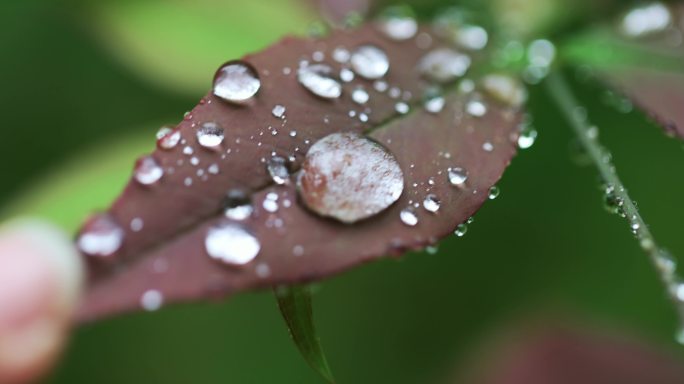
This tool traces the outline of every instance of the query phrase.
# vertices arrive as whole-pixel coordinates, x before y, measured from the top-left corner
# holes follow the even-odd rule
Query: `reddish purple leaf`
[[[396,255],[434,243],[474,213],[487,198],[487,191],[499,178],[515,153],[520,111],[480,92],[461,92],[451,84],[443,110],[422,108],[424,94],[434,86],[416,68],[427,53],[446,46],[423,30],[414,38],[398,42],[387,38],[369,25],[354,31],[338,31],[323,40],[287,38],[264,51],[244,58],[249,67],[235,66],[221,72],[241,79],[241,90],[249,94],[251,89],[250,70],[258,74],[262,85],[255,96],[238,105],[225,102],[210,92],[173,132],[161,139],[157,151],[140,162],[139,171],[104,217],[108,219],[86,225],[79,238],[81,249],[110,250],[89,257],[90,285],[79,316],[82,322],[143,307],[153,310],[163,303],[224,296],[240,291],[317,280],[389,254]],[[393,205],[351,225],[323,217],[304,207],[297,195],[297,173],[310,146],[334,132],[365,134],[386,148],[403,172],[403,193]],[[352,51],[364,45],[379,47],[389,57],[389,72],[378,82],[362,78],[383,75],[383,65],[365,66],[363,60],[356,61],[356,79],[342,83],[342,97],[326,99],[314,95],[298,82],[297,71],[302,60],[329,65],[335,75],[348,66],[335,61],[348,56],[339,47]],[[228,220],[223,213],[225,194],[241,192],[252,201],[253,211],[245,220]],[[461,168],[469,172],[465,185],[451,185],[448,168]],[[400,212],[410,206],[419,222],[410,227],[400,220]],[[354,166],[368,167],[367,159],[349,156],[344,159]],[[365,181],[379,186],[389,174],[380,172]],[[319,90],[330,96],[340,92],[331,82]],[[431,194],[430,207],[436,213],[423,209],[422,202]],[[360,86],[367,91],[368,101],[362,95],[351,96]],[[466,112],[468,103],[478,106],[475,116]],[[111,231],[111,223],[118,223],[122,232]],[[241,265],[227,265],[215,258],[231,261]],[[376,52],[371,49],[365,59],[373,59]],[[357,187],[350,187],[349,194],[359,193]],[[165,172],[160,179],[155,164]],[[281,172],[288,166],[292,174]]]
[[[493,361],[489,359],[482,363],[482,373],[478,379],[469,382],[481,384],[603,384],[613,383],[628,384],[675,384],[684,383],[684,365],[681,360],[674,357],[655,347],[623,338],[567,329],[546,329],[548,330],[531,332],[519,338],[518,342],[505,345],[497,353]]]
[[[620,91],[651,116],[670,134],[684,138],[684,66],[684,45],[682,41],[684,34],[684,4],[676,4],[668,7],[660,3],[654,3],[639,7],[626,14],[619,25],[621,36],[613,36],[609,45],[603,47],[602,55],[609,55],[623,52],[624,57],[619,55],[605,68],[598,67],[599,76],[603,78],[612,86]]]

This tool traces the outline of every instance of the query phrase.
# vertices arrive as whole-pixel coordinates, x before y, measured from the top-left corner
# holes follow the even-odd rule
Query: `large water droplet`
[[[333,72],[331,67],[323,64],[316,64],[312,65],[305,65],[299,68],[298,73],[298,82],[315,95],[324,98],[332,99],[339,98],[342,92],[342,86],[332,75]]]
[[[245,62],[239,61],[235,61],[224,64],[218,71],[215,76],[213,90],[214,95],[232,103],[243,103],[253,97],[258,91],[261,84],[256,70],[250,65]]]
[[[471,61],[469,56],[448,48],[441,48],[432,51],[425,55],[419,62],[418,67],[422,74],[431,80],[439,82],[448,82],[464,75],[470,67]]]
[[[261,248],[260,243],[256,237],[241,226],[233,223],[224,223],[210,228],[207,233],[205,239],[205,249],[210,257],[229,265],[244,265],[252,261],[258,254]]]
[[[660,32],[666,29],[672,22],[672,15],[670,9],[663,3],[657,2],[647,5],[638,7],[631,10],[625,15],[622,21],[621,29],[624,34],[631,37],[639,37]]]
[[[100,214],[91,218],[84,226],[77,240],[77,245],[80,251],[87,255],[99,257],[107,257],[112,255],[119,250],[123,242],[124,232],[122,228],[116,223],[112,217],[107,214]]]
[[[224,129],[217,124],[212,122],[208,122],[203,124],[197,131],[196,133],[199,144],[204,147],[210,148],[219,146],[224,140]]]
[[[466,170],[462,168],[458,167],[448,168],[448,179],[451,185],[459,187],[463,187],[468,179],[468,175]]]
[[[428,194],[425,198],[423,202],[423,207],[428,211],[432,213],[436,213],[439,209],[441,205],[441,203],[439,199],[436,195],[432,194]]]
[[[134,171],[134,176],[135,180],[141,184],[146,185],[150,185],[155,183],[160,180],[164,173],[163,170],[152,156],[146,156],[139,159],[136,163]]]
[[[523,129],[520,134],[517,141],[518,147],[521,149],[527,149],[533,146],[537,138],[538,134],[537,130],[531,125],[526,125]]]
[[[273,182],[279,185],[285,184],[289,179],[289,170],[287,165],[287,161],[285,158],[278,156],[273,156],[268,160],[267,165],[267,169],[271,178]]]
[[[403,173],[394,157],[381,145],[355,133],[334,133],[316,142],[308,151],[298,178],[298,189],[302,202],[313,211],[323,216],[331,217],[346,223],[352,223],[375,215],[389,207],[401,196],[404,185]]]
[[[390,65],[388,57],[382,49],[372,45],[362,45],[353,52],[351,58],[351,64],[352,68],[358,75],[367,79],[378,79],[384,76],[389,70]]]

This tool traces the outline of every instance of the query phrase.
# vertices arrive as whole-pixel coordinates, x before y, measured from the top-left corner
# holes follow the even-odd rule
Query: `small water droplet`
[[[289,170],[287,165],[287,161],[285,158],[278,156],[273,156],[268,160],[267,165],[267,169],[271,178],[273,182],[279,185],[285,184],[289,179]]]
[[[144,225],[144,223],[142,219],[138,217],[132,219],[129,226],[132,232],[138,232],[142,230]]]
[[[298,82],[315,95],[324,98],[332,99],[339,98],[342,92],[342,86],[337,80],[332,77],[332,68],[323,64],[317,64],[313,65],[305,65],[299,68],[298,73]]]
[[[462,168],[458,167],[448,168],[448,179],[451,185],[459,187],[464,187],[468,178],[468,174],[466,170]]]
[[[432,213],[436,213],[439,209],[441,205],[441,203],[437,196],[433,194],[428,194],[425,198],[423,202],[423,207],[428,211]]]
[[[207,172],[214,175],[218,174],[220,170],[218,164],[214,163],[207,168]]]
[[[109,257],[119,250],[123,242],[124,236],[124,232],[119,225],[115,222],[113,218],[107,214],[99,214],[89,219],[83,228],[77,240],[78,249],[86,255],[100,257]]]
[[[458,237],[463,237],[467,232],[468,228],[467,224],[463,223],[457,226],[454,232],[454,234]]]
[[[511,76],[500,74],[491,74],[486,76],[482,80],[482,86],[484,90],[499,101],[513,108],[519,108],[527,101],[527,91],[522,82]]]
[[[374,89],[378,92],[384,92],[388,90],[389,86],[387,82],[382,80],[376,80],[373,84]]]
[[[209,229],[205,238],[205,248],[209,256],[226,264],[235,266],[244,265],[252,261],[259,253],[261,246],[257,238],[243,227],[233,223],[223,223]]]
[[[425,110],[429,112],[434,114],[438,113],[442,111],[445,105],[445,98],[440,95],[436,95],[429,97],[425,100],[424,105]]]
[[[470,115],[474,117],[480,117],[484,116],[487,112],[487,107],[485,103],[479,99],[475,98],[467,102],[466,107],[466,112]]]
[[[518,138],[517,142],[519,149],[527,149],[533,146],[538,136],[538,132],[532,126],[528,126],[523,129]]]
[[[164,127],[157,133],[157,145],[160,149],[167,150],[173,149],[177,146],[181,139],[181,134],[178,129],[174,130]]]
[[[483,150],[487,152],[492,152],[494,148],[493,144],[490,142],[484,142],[482,146]]]
[[[369,99],[369,95],[367,91],[362,87],[358,87],[353,90],[352,95],[352,100],[358,104],[365,104]]]
[[[267,212],[274,213],[278,211],[279,207],[278,201],[279,197],[276,193],[271,192],[267,194],[262,202],[262,206]]]
[[[489,39],[488,32],[482,27],[475,25],[464,25],[457,29],[455,35],[455,42],[465,49],[472,50],[481,50],[486,47]]]
[[[493,200],[497,198],[500,194],[500,190],[498,186],[493,186],[489,189],[488,194],[488,198],[489,200]]]
[[[243,103],[252,98],[259,90],[261,83],[255,69],[250,65],[245,62],[239,61],[234,61],[225,64],[218,70],[215,76],[213,90],[214,95],[229,102],[236,103]]]
[[[414,226],[418,224],[418,218],[414,211],[409,208],[405,208],[407,209],[403,209],[400,213],[400,219],[405,225],[410,226]]]
[[[298,178],[298,192],[303,203],[311,210],[323,216],[330,217],[346,223],[352,223],[372,216],[384,210],[394,203],[402,194],[404,183],[403,174],[394,157],[381,145],[357,134],[347,132],[328,135],[311,146],[307,154]]]
[[[196,132],[197,139],[200,145],[207,148],[217,147],[223,142],[224,138],[224,131],[222,127],[215,123],[211,122],[207,122],[202,125]]]
[[[140,302],[141,307],[146,311],[152,312],[158,310],[162,307],[164,300],[163,295],[160,291],[156,290],[149,290],[145,291],[141,297]]]
[[[372,45],[363,45],[354,50],[351,57],[351,64],[352,68],[356,74],[367,79],[378,79],[384,76],[389,70],[390,65],[388,57],[383,50],[376,46]]]
[[[304,253],[304,247],[301,245],[295,245],[293,248],[292,252],[294,256],[302,256]]]
[[[354,80],[355,76],[354,72],[348,68],[342,68],[340,71],[340,78],[343,82],[348,83]]]
[[[413,12],[406,7],[392,7],[385,10],[377,22],[378,29],[384,33],[388,37],[393,40],[400,41],[408,40],[415,36],[418,30],[418,24],[416,20],[413,16]]]
[[[282,105],[278,104],[277,106],[276,104],[272,110],[272,112],[273,116],[277,118],[283,118],[286,111],[286,108]]]
[[[410,110],[410,108],[408,104],[404,102],[399,102],[395,104],[395,111],[401,114],[405,114],[409,112]]]
[[[334,60],[339,63],[344,64],[348,62],[351,56],[351,53],[346,48],[342,47],[338,47],[333,50],[332,56],[333,60]]]
[[[471,64],[471,60],[469,56],[447,48],[441,48],[432,51],[425,55],[419,62],[418,67],[422,74],[431,80],[439,82],[448,82],[465,75]]]
[[[159,166],[155,159],[151,156],[146,156],[139,159],[136,163],[134,171],[134,177],[137,182],[143,185],[151,185],[155,183],[161,179],[164,173],[164,172],[161,166]]]
[[[531,42],[529,46],[527,52],[529,61],[531,66],[536,67],[549,67],[553,62],[555,58],[556,54],[556,48],[554,44],[550,41],[545,39],[539,39]]]
[[[227,193],[223,203],[225,217],[226,217],[232,220],[241,221],[246,219],[251,216],[253,209],[250,199],[242,190],[232,190]]]

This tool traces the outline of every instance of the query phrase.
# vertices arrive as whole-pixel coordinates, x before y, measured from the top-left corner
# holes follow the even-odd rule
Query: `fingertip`
[[[0,383],[21,383],[33,380],[45,372],[61,349],[82,284],[83,270],[80,259],[70,240],[62,231],[47,223],[35,220],[19,220],[6,225],[0,228]]]

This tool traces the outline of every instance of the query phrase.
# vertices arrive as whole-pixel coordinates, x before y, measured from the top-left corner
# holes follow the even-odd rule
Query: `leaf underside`
[[[633,103],[651,116],[670,135],[684,139],[684,63],[684,44],[681,40],[684,26],[684,4],[672,5],[673,25],[664,31],[648,36],[637,38],[624,37],[613,28],[600,28],[572,43],[571,59],[576,59],[581,64],[586,63],[595,69],[599,78],[603,79],[607,84],[631,99]]]
[[[489,188],[497,182],[515,153],[521,112],[498,102],[483,93],[481,97],[488,107],[485,116],[473,117],[464,112],[466,103],[472,95],[451,91],[446,94],[446,105],[439,114],[431,114],[420,107],[424,93],[432,84],[424,79],[416,69],[418,61],[429,51],[445,45],[434,35],[429,46],[419,48],[415,38],[400,42],[388,39],[371,24],[352,31],[336,31],[324,39],[287,38],[261,52],[244,58],[259,74],[262,89],[249,104],[241,106],[229,104],[209,93],[177,127],[199,161],[199,166],[192,166],[181,145],[172,150],[156,150],[151,156],[166,170],[173,168],[154,186],[142,186],[132,179],[107,213],[126,230],[122,247],[108,261],[88,257],[89,287],[78,316],[81,322],[139,309],[141,294],[152,289],[161,292],[166,303],[225,297],[237,292],[314,281],[387,255],[399,256],[408,250],[422,248],[451,233],[456,226],[472,215],[486,201]],[[371,218],[352,225],[347,225],[315,215],[298,203],[294,180],[308,147],[334,131],[364,133],[386,147],[396,158],[404,174],[405,187],[401,198],[392,206]],[[362,44],[373,44],[383,49],[389,58],[390,70],[383,80],[402,91],[413,110],[404,116],[395,110],[396,101],[385,92],[375,92],[371,81],[357,77],[352,82],[343,84],[343,96],[335,100],[323,100],[313,95],[297,82],[296,71],[302,59],[312,61],[312,54],[317,51],[325,53],[325,62],[337,72],[343,67],[330,58],[334,49],[341,46],[351,50]],[[207,256],[204,245],[205,236],[209,228],[224,221],[221,205],[226,192],[234,188],[249,192],[254,208],[253,215],[240,223],[260,240],[261,249],[255,260],[242,267],[228,267]],[[292,180],[284,185],[274,185],[262,160],[271,158],[273,152],[282,157],[294,156]],[[196,131],[204,122],[215,122],[225,128],[226,137],[219,152],[197,146]],[[404,226],[398,214],[412,202],[421,202],[430,193],[439,196],[442,208],[435,214],[416,208],[419,222],[415,227]],[[470,176],[464,189],[449,185],[446,172],[449,167],[462,167]],[[293,204],[272,213],[263,209],[262,203],[267,193],[278,193],[280,201],[289,199]],[[368,103],[361,107],[350,99],[351,90],[362,85],[370,95]],[[196,173],[214,163],[220,166],[220,173],[200,180]],[[351,116],[348,111],[362,111],[367,108],[371,111],[367,123]],[[140,232],[129,231],[129,223],[136,218],[144,220],[144,228]],[[275,105],[286,106],[285,119],[275,118],[271,112]],[[483,151],[483,143],[493,144],[493,151]],[[183,185],[186,178],[193,178],[192,186]],[[269,274],[256,272],[260,268],[268,267]],[[425,41],[428,31],[417,35]],[[287,134],[292,130],[298,132],[295,138]],[[295,246],[304,251],[294,255]]]
[[[299,350],[310,366],[322,376],[328,383],[334,383],[335,381],[315,330],[312,307],[311,290],[308,286],[289,286],[287,287],[280,287],[275,290],[276,296],[281,313],[287,325],[292,338]]]

